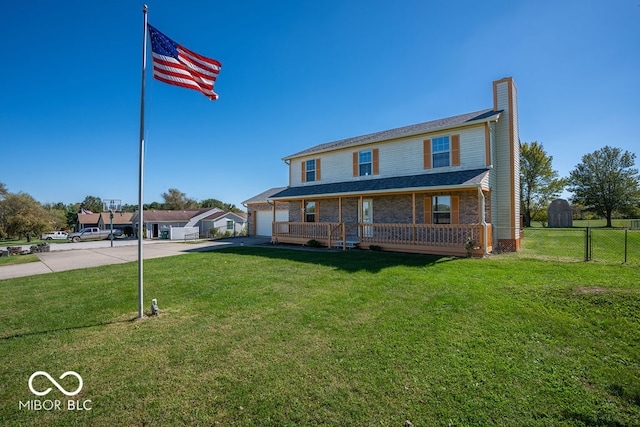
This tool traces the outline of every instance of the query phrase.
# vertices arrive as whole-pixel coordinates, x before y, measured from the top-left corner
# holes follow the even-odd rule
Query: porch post
[[[338,197],[339,209],[339,216],[338,221],[340,229],[340,234],[343,244],[343,251],[346,250],[346,236],[345,229],[342,218],[342,196]]]
[[[362,239],[363,235],[362,219],[363,217],[363,196],[359,196],[358,211],[358,220],[359,238]]]
[[[484,222],[484,199],[481,188],[479,186],[477,196],[479,209],[478,214],[478,219],[481,224]]]
[[[272,207],[272,243],[274,239],[275,238],[277,242],[277,233],[276,228],[277,228],[275,224],[276,218],[276,203],[277,203],[274,199]]]
[[[413,193],[412,194],[412,233],[413,243],[415,246],[417,237],[416,234],[416,196],[415,192]]]
[[[479,184],[478,189],[478,203],[480,210],[479,214],[479,218],[482,229],[482,240],[483,240],[482,244],[483,254],[487,255],[488,251],[488,227],[486,222],[485,211],[485,199],[482,190],[481,186]]]

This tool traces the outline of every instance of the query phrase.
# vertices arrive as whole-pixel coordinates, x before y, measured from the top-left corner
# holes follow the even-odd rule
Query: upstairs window
[[[449,136],[445,136],[423,140],[424,162],[424,169],[427,169],[452,166],[452,167],[461,166],[460,134],[454,134]]]
[[[316,181],[316,161],[317,160],[313,159],[312,160],[308,160],[304,163],[306,163],[306,177],[305,175],[306,182]]]
[[[433,168],[450,166],[450,140],[449,136],[442,136],[444,137],[432,138],[432,164]]]
[[[320,164],[321,158],[317,158],[315,159],[307,160],[301,162],[301,183],[309,182],[320,181]]]
[[[353,152],[353,177],[377,175],[379,174],[379,148],[375,148],[370,150],[356,151]]]
[[[359,176],[365,176],[372,175],[372,153],[369,149],[369,151],[360,151],[358,158]]]

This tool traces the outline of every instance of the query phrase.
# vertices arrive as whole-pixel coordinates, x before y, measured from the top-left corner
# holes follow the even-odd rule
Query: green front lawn
[[[640,414],[640,268],[634,266],[552,262],[508,256],[485,259],[457,259],[364,251],[302,251],[282,249],[241,247],[145,261],[145,312],[157,297],[162,315],[137,321],[137,265],[133,263],[0,281],[0,425],[301,425],[379,426],[499,425],[509,426],[592,425],[613,426],[638,425]],[[29,375],[44,370],[55,378],[73,369],[85,380],[81,393],[69,399],[42,376],[34,380],[36,390],[53,389],[47,397],[37,397],[28,390]],[[20,403],[32,399],[60,399],[64,408],[68,399],[89,403],[90,411],[20,409]],[[72,376],[58,381],[69,390],[78,387]]]
[[[0,247],[15,246],[25,246],[36,245],[40,243],[45,242],[50,244],[61,243],[68,243],[71,241],[68,239],[59,239],[43,240],[39,238],[31,238],[30,242],[23,238],[24,239],[16,239],[0,240]]]
[[[36,254],[25,254],[23,255],[16,255],[6,256],[0,257],[0,266],[27,263],[36,262],[40,261]]]

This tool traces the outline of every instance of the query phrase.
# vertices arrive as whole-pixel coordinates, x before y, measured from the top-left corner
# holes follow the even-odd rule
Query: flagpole
[[[138,290],[138,318],[144,318],[143,305],[143,238],[144,234],[143,207],[143,189],[144,167],[144,110],[145,88],[146,60],[147,32],[147,19],[148,10],[147,5],[143,5],[143,20],[144,24],[143,29],[142,64],[141,102],[140,111],[140,138],[139,161],[139,174],[138,197]]]

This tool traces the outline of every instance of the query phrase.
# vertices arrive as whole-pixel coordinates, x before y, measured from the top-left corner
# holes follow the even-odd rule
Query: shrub
[[[476,246],[474,240],[470,237],[468,237],[465,244],[465,249],[467,252],[467,256],[470,257],[472,256],[472,252],[473,250]]]

